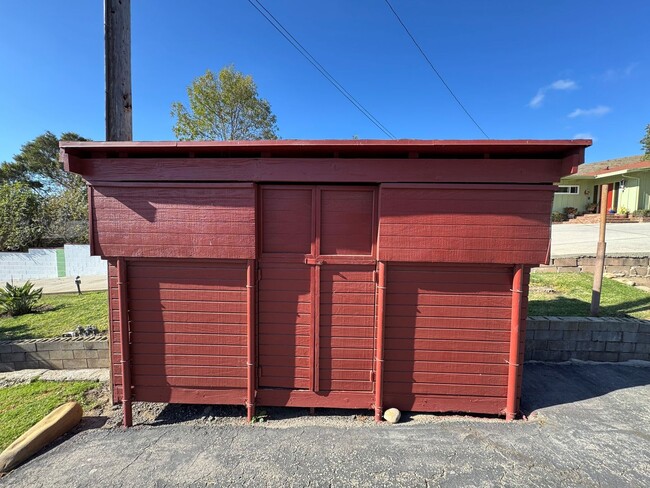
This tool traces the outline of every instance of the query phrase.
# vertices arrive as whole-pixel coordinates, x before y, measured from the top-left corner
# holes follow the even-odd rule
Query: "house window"
[[[554,193],[567,194],[579,194],[579,186],[577,185],[559,185],[558,190]]]

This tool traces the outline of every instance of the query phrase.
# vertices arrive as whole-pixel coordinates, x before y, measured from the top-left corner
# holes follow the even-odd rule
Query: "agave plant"
[[[0,312],[15,316],[22,315],[36,311],[37,302],[42,298],[42,288],[34,289],[34,284],[29,281],[20,286],[14,286],[6,282],[6,286],[0,290]]]

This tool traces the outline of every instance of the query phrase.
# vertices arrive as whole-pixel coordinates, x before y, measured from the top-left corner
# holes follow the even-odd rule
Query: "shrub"
[[[650,209],[638,209],[640,210],[635,210],[632,215],[635,217],[650,217]]]
[[[563,222],[566,218],[566,216],[561,212],[553,212],[551,216],[552,223],[553,222]]]
[[[620,215],[627,215],[629,212],[627,208],[623,206],[619,208],[618,213]]]
[[[21,286],[16,286],[6,283],[5,288],[0,289],[0,312],[15,316],[27,314],[36,311],[37,302],[42,298],[42,288],[34,289],[32,283],[28,281]]]

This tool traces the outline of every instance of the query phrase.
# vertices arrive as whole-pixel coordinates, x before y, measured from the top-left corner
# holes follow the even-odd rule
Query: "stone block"
[[[580,266],[580,272],[585,273],[589,273],[593,274],[595,270],[595,267],[593,266],[582,266],[584,265]]]
[[[549,340],[548,343],[548,349],[552,351],[575,351],[576,347],[575,341],[555,340]]]
[[[576,351],[604,351],[605,349],[606,342],[586,341],[577,341],[576,344]]]
[[[68,350],[83,350],[84,348],[84,343],[80,341],[70,341],[65,343],[65,349]]]
[[[83,359],[64,359],[63,362],[63,368],[66,369],[84,369],[88,368],[87,360]]]
[[[607,273],[614,274],[618,276],[629,276],[630,274],[630,266],[622,266],[606,265],[605,268],[605,272]]]
[[[619,342],[607,342],[606,344],[605,351],[610,352],[635,352],[635,344],[631,343]]]
[[[43,351],[39,352],[36,352],[26,353],[26,360],[29,361],[34,361],[49,360],[50,358],[50,352],[52,351]]]
[[[552,260],[552,264],[557,267],[574,267],[578,266],[578,259],[576,258],[570,258],[567,257],[563,258],[556,258]]]
[[[531,271],[533,273],[557,273],[557,269],[555,266],[551,265],[543,265],[541,266],[536,268],[532,268]]]
[[[8,353],[0,354],[0,362],[6,363],[19,362],[24,362],[25,360],[25,353],[21,353],[16,352],[12,353]]]
[[[55,360],[62,359],[62,360],[69,359],[74,359],[74,355],[72,350],[54,350],[49,352],[50,358],[51,359]]]
[[[549,328],[549,322],[548,320],[536,319],[532,319],[528,318],[526,326],[528,331],[537,330],[548,330]]]
[[[572,356],[572,352],[570,351],[548,351],[548,361],[560,362],[569,360]]]
[[[617,342],[621,342],[623,337],[621,332],[613,331],[592,331],[592,340],[596,341]]]
[[[11,352],[31,352],[36,351],[36,344],[34,343],[21,343],[17,344],[12,344],[11,347]]]
[[[589,355],[592,353],[589,351],[574,351],[572,354],[573,359],[581,360],[584,361],[588,361],[589,359]]]
[[[542,361],[548,361],[549,359],[549,351],[545,350],[534,350],[536,351],[532,351],[532,355],[531,360]]]
[[[639,353],[643,353],[650,354],[650,343],[644,343],[640,342],[635,344],[635,352]]]
[[[596,264],[596,258],[592,257],[580,257],[578,261],[578,266],[595,266]]]
[[[620,353],[619,356],[619,361],[638,360],[650,361],[650,354],[646,353],[642,353],[634,352],[632,353]]]
[[[613,352],[604,352],[592,351],[589,355],[589,360],[593,361],[604,362],[617,362],[619,353]]]
[[[639,333],[637,332],[623,332],[623,336],[622,341],[625,343],[634,343],[638,342],[639,338]]]
[[[83,345],[84,349],[91,350],[107,349],[108,347],[108,342],[106,341],[88,341],[83,343]]]
[[[6,344],[0,344],[0,354],[5,354],[13,352],[13,348],[12,350],[13,345],[10,343]]]
[[[573,273],[578,272],[580,268],[574,267],[561,267],[559,266],[556,268],[558,273]]]
[[[108,359],[87,359],[87,367],[90,368],[108,368],[110,367]]]
[[[34,369],[41,369],[40,363],[37,361],[26,361],[24,362],[18,362],[14,363],[14,366],[15,370]]]
[[[628,266],[626,267],[635,266],[648,266],[648,257],[607,257],[605,264],[607,266]]]
[[[50,369],[64,369],[63,364],[63,360],[53,360],[49,359],[51,360],[43,360],[44,366]]]
[[[536,330],[534,333],[534,340],[561,340],[563,337],[563,330]]]
[[[36,350],[39,351],[52,351],[56,350],[58,351],[63,349],[63,345],[65,345],[61,342],[38,342],[40,343],[36,343]]]
[[[591,341],[592,330],[567,330],[563,332],[563,340],[580,341]]]

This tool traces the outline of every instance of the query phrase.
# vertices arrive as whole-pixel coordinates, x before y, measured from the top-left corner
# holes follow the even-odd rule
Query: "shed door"
[[[268,185],[261,188],[261,211],[262,231],[260,268],[258,334],[259,387],[315,391],[372,392],[372,380],[374,347],[376,206],[376,192],[374,187],[296,186]]]

